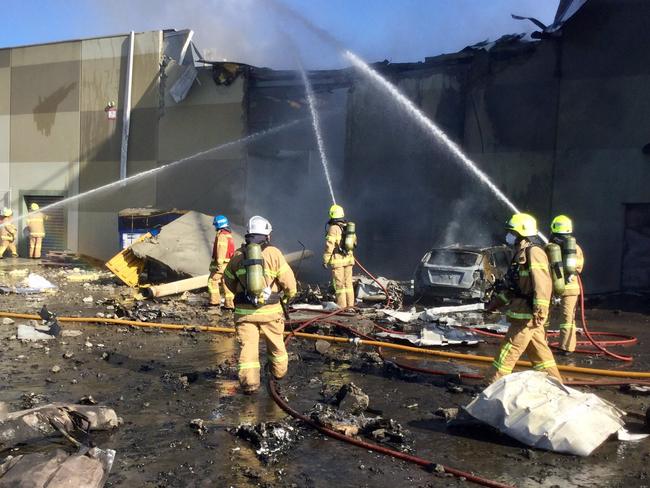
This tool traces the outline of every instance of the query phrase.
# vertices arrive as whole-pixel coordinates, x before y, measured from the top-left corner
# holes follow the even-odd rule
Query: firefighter
[[[30,206],[30,211],[26,219],[27,229],[29,236],[29,257],[33,259],[41,259],[41,253],[42,243],[45,236],[45,230],[44,223],[47,218],[44,214],[39,211],[40,207],[37,203],[33,202]]]
[[[278,380],[286,374],[288,367],[288,357],[284,342],[284,303],[296,294],[296,282],[293,272],[279,249],[271,245],[270,241],[272,228],[268,220],[259,216],[254,216],[249,220],[244,244],[234,254],[227,266],[224,273],[225,284],[234,295],[236,336],[240,347],[238,369],[239,381],[243,391],[248,394],[256,392],[260,385],[259,339],[260,331],[264,333],[267,350],[267,356],[270,372]]]
[[[513,215],[506,225],[507,232],[506,243],[514,248],[515,253],[508,274],[505,289],[491,300],[487,310],[493,310],[502,306],[508,306],[506,315],[510,324],[493,364],[493,368],[487,379],[488,383],[492,383],[501,377],[511,373],[516,362],[524,352],[529,356],[535,370],[544,371],[562,381],[551,351],[546,341],[545,324],[548,318],[550,301],[552,293],[552,286],[547,255],[538,237],[536,220],[528,214],[518,213]]]
[[[0,224],[0,238],[1,242],[0,247],[0,259],[2,259],[6,250],[9,249],[12,257],[19,257],[16,249],[17,227],[13,224],[12,219],[13,211],[8,208],[4,208],[2,212],[2,221]]]
[[[227,265],[235,251],[234,241],[227,217],[220,215],[214,217],[213,224],[216,230],[216,235],[213,247],[212,258],[209,269],[210,273],[208,281],[208,287],[211,306],[221,306],[220,286],[224,288],[224,308],[230,310],[234,310],[234,296],[225,285],[223,276]]]
[[[349,239],[345,239],[349,224],[344,219],[345,215],[343,207],[335,204],[330,207],[329,214],[330,219],[327,225],[327,231],[325,239],[325,249],[323,255],[323,267],[331,269],[332,279],[337,305],[343,309],[352,308],[356,305],[352,278],[355,261],[353,249],[356,245],[356,234]],[[345,246],[347,240],[352,245]]]
[[[552,220],[551,227],[551,241],[559,245],[562,250],[564,262],[570,264],[564,268],[565,281],[564,290],[560,298],[561,320],[559,324],[560,336],[559,348],[562,355],[567,355],[575,351],[576,345],[576,327],[575,316],[577,304],[580,294],[580,285],[577,277],[582,272],[584,265],[584,256],[581,247],[576,243],[572,235],[573,227],[571,219],[565,215],[559,215]],[[574,262],[570,261],[573,256]]]

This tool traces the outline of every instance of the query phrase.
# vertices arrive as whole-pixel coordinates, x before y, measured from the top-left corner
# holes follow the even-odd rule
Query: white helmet
[[[247,232],[249,234],[259,234],[269,236],[272,231],[272,227],[270,222],[266,219],[260,216],[254,216],[248,221]]]

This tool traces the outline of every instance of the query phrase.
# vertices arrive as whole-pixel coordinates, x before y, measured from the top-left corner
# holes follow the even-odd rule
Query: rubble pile
[[[376,442],[386,443],[400,450],[405,451],[410,449],[408,442],[408,433],[399,423],[392,419],[387,419],[380,416],[366,416],[370,400],[369,396],[360,388],[353,383],[348,383],[337,389],[332,385],[324,385],[321,393],[326,399],[326,404],[318,403],[308,412],[308,416],[319,425],[348,436],[356,436],[360,435]]]
[[[245,423],[238,426],[234,431],[235,435],[249,442],[254,446],[256,454],[260,460],[268,464],[277,462],[279,456],[286,454],[297,441],[302,438],[297,429],[287,422],[263,422],[256,424]]]

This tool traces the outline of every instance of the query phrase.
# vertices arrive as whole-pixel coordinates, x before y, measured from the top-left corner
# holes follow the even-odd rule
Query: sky
[[[0,0],[3,14],[0,18],[0,48],[49,42],[169,28],[195,30],[195,44],[213,60],[227,60],[275,68],[291,68],[295,65],[286,49],[288,39],[298,46],[305,66],[311,69],[335,68],[346,65],[336,51],[293,21],[285,18],[270,6],[270,0]],[[514,20],[509,14],[535,17],[546,24],[552,23],[559,0],[278,0],[283,2],[340,40],[342,44],[371,62],[386,60],[394,62],[420,61],[429,56],[458,51],[468,45],[485,40],[494,40],[504,34],[531,32],[535,29],[531,22]]]

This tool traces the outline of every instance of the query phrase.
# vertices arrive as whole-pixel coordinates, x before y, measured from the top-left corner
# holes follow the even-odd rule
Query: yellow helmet
[[[39,206],[36,202],[32,202],[30,206],[30,211],[35,211],[39,210],[40,207]]]
[[[573,232],[573,228],[571,219],[565,215],[559,215],[552,220],[551,227],[551,232],[555,234],[570,234]]]
[[[518,234],[523,237],[531,237],[537,235],[537,223],[534,217],[525,213],[515,213],[506,224],[506,228]]]
[[[330,207],[329,211],[329,215],[330,219],[341,219],[345,216],[343,207],[335,204]]]
[[[5,207],[2,212],[2,215],[5,217],[9,217],[13,215],[13,213],[11,209]]]

